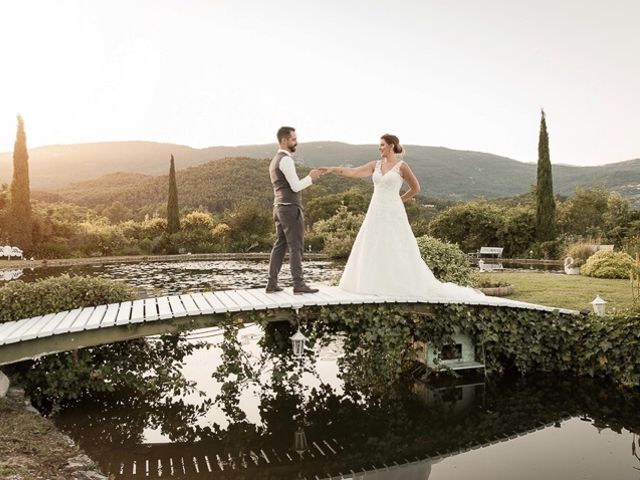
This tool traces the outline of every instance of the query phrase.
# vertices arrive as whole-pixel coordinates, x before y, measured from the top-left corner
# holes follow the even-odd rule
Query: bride
[[[372,176],[374,191],[365,218],[356,238],[339,284],[340,288],[351,293],[417,297],[424,298],[455,298],[459,300],[478,298],[485,296],[476,290],[451,283],[444,283],[437,280],[422,258],[403,204],[420,191],[420,184],[410,167],[402,158],[405,152],[396,135],[385,134],[380,139],[379,150],[382,158],[354,168],[340,167],[323,167],[324,172],[355,178]],[[400,195],[400,190],[405,181],[410,189]]]

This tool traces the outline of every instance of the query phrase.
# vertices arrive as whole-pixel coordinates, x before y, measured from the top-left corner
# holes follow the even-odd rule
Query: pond
[[[206,396],[195,394],[149,398],[143,396],[86,401],[54,417],[57,424],[109,473],[120,479],[152,478],[263,479],[329,478],[384,479],[533,479],[550,478],[575,479],[619,479],[640,478],[639,438],[634,432],[640,432],[640,395],[623,394],[608,385],[551,376],[505,378],[495,383],[486,383],[482,375],[470,373],[453,383],[412,378],[393,388],[358,389],[342,379],[345,366],[338,367],[341,350],[339,339],[318,351],[312,366],[301,362],[286,367],[287,372],[300,371],[296,381],[274,383],[272,373],[278,366],[270,365],[262,372],[260,385],[251,385],[236,396],[218,404],[209,401],[221,392],[222,384],[212,379],[212,372],[221,364],[221,337],[216,331],[191,332],[194,339],[205,339],[212,347],[195,351],[186,361],[182,371]],[[255,325],[242,329],[238,337],[246,354],[256,361],[261,352],[257,344],[264,334]]]
[[[229,343],[219,328],[189,332],[186,342],[200,346],[182,361],[167,354],[162,367],[179,369],[195,388],[150,390],[147,394],[116,393],[87,398],[52,416],[57,425],[74,439],[105,471],[119,479],[247,479],[348,478],[368,480],[389,479],[568,479],[640,479],[640,391],[622,391],[604,383],[553,375],[524,377],[511,376],[486,382],[482,373],[468,374],[454,381],[425,379],[419,371],[395,386],[358,383],[364,366],[345,363],[340,336],[302,360],[265,355],[278,349],[272,332],[250,325],[240,329],[236,338],[245,358],[258,371],[257,381],[240,383],[232,372],[224,380],[211,375],[228,361],[223,348]],[[196,290],[263,286],[268,262],[227,261],[109,265],[24,272],[25,281],[68,272],[117,278],[135,285],[143,296]],[[327,262],[309,262],[304,265],[309,282],[329,284],[339,276],[340,267]]]
[[[219,260],[213,261],[164,262],[126,263],[55,267],[48,267],[0,272],[0,286],[5,281],[16,279],[29,282],[48,277],[66,274],[95,276],[121,280],[136,287],[139,298],[187,292],[240,288],[253,288],[265,286],[268,275],[268,261],[253,261]],[[310,283],[330,283],[338,280],[342,270],[342,266],[326,261],[304,261],[305,279]],[[291,277],[288,265],[284,265],[281,274],[283,285],[287,285]]]

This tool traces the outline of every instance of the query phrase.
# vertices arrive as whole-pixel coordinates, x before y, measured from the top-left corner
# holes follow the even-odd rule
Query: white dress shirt
[[[312,184],[312,179],[308,175],[302,179],[298,177],[295,166],[294,161],[287,150],[279,149],[277,153],[282,152],[287,154],[280,161],[279,168],[284,175],[291,188],[294,192],[298,192],[308,187]]]

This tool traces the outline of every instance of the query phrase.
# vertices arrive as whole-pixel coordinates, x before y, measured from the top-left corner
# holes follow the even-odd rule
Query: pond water
[[[265,286],[268,275],[268,261],[244,261],[227,260],[221,261],[157,262],[109,264],[40,268],[9,271],[0,276],[0,285],[5,281],[16,279],[29,282],[48,277],[66,274],[96,276],[121,280],[136,287],[139,296],[144,297],[187,292],[240,288],[253,288]],[[305,280],[310,283],[330,283],[338,280],[342,271],[342,266],[326,261],[304,261]],[[284,286],[290,284],[290,273],[288,265],[284,265],[280,277]]]
[[[411,377],[398,386],[353,384],[360,370],[345,362],[340,337],[304,359],[291,359],[288,363],[261,357],[274,341],[257,326],[242,327],[237,337],[247,360],[259,371],[258,379],[231,395],[225,387],[236,385],[233,375],[224,382],[211,378],[214,371],[225,364],[221,330],[212,328],[188,333],[188,342],[209,346],[197,349],[182,362],[166,357],[166,367],[178,367],[198,391],[166,391],[161,394],[120,394],[86,399],[52,417],[59,427],[68,434],[108,473],[119,479],[261,479],[334,478],[410,480],[479,479],[640,479],[640,391],[622,392],[604,383],[551,376],[499,378],[488,384],[481,374],[463,376],[454,383]],[[137,286],[142,296],[198,290],[263,286],[268,262],[204,262],[127,264],[27,271],[21,278],[28,280],[67,273],[101,276],[120,279]],[[338,277],[342,268],[327,262],[306,262],[304,267],[309,282],[329,284]],[[282,272],[282,280],[290,278],[288,271]]]
[[[193,393],[176,397],[156,398],[135,397],[85,402],[54,417],[58,426],[80,444],[105,470],[119,479],[153,478],[260,479],[335,478],[424,480],[461,479],[640,479],[639,436],[632,432],[640,432],[640,394],[623,394],[608,385],[551,376],[505,378],[495,383],[486,383],[482,375],[468,375],[450,383],[412,378],[398,386],[363,391],[342,380],[343,371],[338,365],[342,347],[338,339],[317,352],[311,366],[301,360],[285,369],[290,373],[299,369],[301,375],[295,382],[274,384],[271,373],[277,366],[266,366],[259,384],[250,385],[231,401],[215,405],[206,402],[221,392],[221,384],[210,377],[221,362],[221,336],[214,331],[192,332],[192,338],[206,337],[212,348],[198,350],[188,358],[182,370],[205,394],[205,398]],[[264,333],[254,325],[241,330],[239,338],[246,354],[256,362],[261,352],[258,343]]]

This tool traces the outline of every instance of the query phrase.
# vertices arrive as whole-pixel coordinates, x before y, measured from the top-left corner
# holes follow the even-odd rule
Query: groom
[[[270,256],[269,277],[265,293],[275,293],[283,290],[278,284],[278,275],[281,269],[285,253],[288,247],[290,254],[290,267],[294,285],[293,294],[315,293],[319,290],[306,285],[303,279],[302,266],[302,258],[304,246],[304,219],[300,191],[311,185],[313,181],[321,176],[321,171],[313,168],[305,178],[299,179],[291,154],[296,151],[297,143],[297,136],[294,128],[283,126],[277,131],[277,138],[279,145],[279,149],[270,164],[269,169],[270,177],[274,192],[274,201],[273,216],[276,227],[276,239]]]

